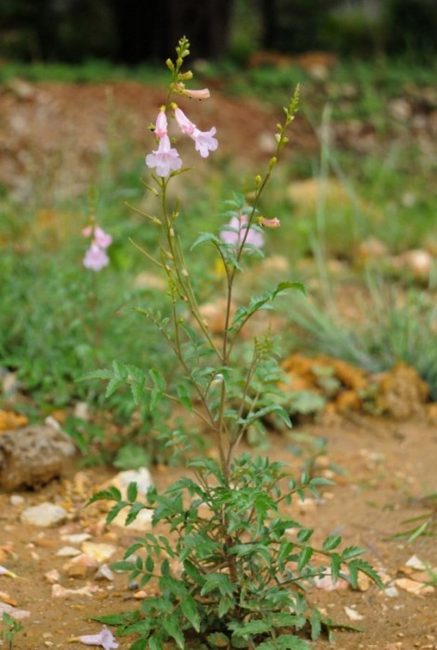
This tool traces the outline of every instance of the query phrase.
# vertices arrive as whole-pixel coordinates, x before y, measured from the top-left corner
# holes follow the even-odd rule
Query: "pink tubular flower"
[[[208,88],[193,90],[188,89],[182,84],[175,84],[175,90],[181,94],[193,99],[197,99],[201,100],[210,98],[210,92]]]
[[[258,249],[262,248],[264,244],[264,238],[263,234],[254,228],[250,227],[247,233],[247,227],[248,220],[247,216],[243,214],[238,217],[236,216],[232,217],[230,223],[221,230],[220,237],[224,243],[237,249],[240,247],[245,237],[245,245],[253,246]]]
[[[217,128],[213,127],[208,131],[203,132],[197,129],[196,128],[192,137],[195,142],[195,148],[200,154],[204,158],[208,157],[210,151],[215,151],[218,146],[218,140],[214,137],[216,133],[216,129]]]
[[[154,133],[160,139],[167,135],[168,123],[166,114],[165,110],[161,109],[158,115],[156,120]]]
[[[84,267],[97,272],[109,264],[109,259],[106,250],[112,243],[112,236],[105,232],[103,229],[96,225],[90,225],[83,229],[82,234],[86,237],[93,237],[90,246],[86,252],[83,261]]]
[[[112,632],[105,627],[104,626],[100,633],[93,635],[84,635],[77,638],[82,643],[86,645],[90,645],[99,646],[106,650],[116,650],[120,645],[116,642]]]
[[[214,137],[216,133],[216,128],[212,127],[209,131],[200,131],[194,123],[189,120],[189,119],[181,109],[177,107],[175,110],[175,118],[183,134],[187,135],[192,138],[195,143],[195,148],[200,154],[204,158],[208,157],[210,151],[215,151],[218,146],[218,140]]]
[[[172,148],[168,135],[164,135],[160,140],[158,149],[147,155],[145,160],[146,164],[149,168],[156,168],[156,174],[161,177],[167,177],[173,171],[180,169],[182,165],[182,160],[180,159],[178,151],[174,148]]]
[[[109,259],[107,255],[105,250],[93,242],[88,249],[85,254],[83,261],[83,266],[86,268],[97,272],[109,264]]]
[[[190,121],[182,110],[178,106],[175,109],[175,117],[178,124],[183,134],[187,135],[192,137],[197,127],[194,123]]]
[[[98,226],[88,226],[83,229],[82,234],[86,237],[93,236],[93,243],[97,244],[100,248],[105,249],[111,245],[112,241],[112,236],[104,231],[103,229]]]
[[[270,219],[264,217],[260,217],[260,225],[261,225],[268,228],[273,229],[279,228],[281,224],[279,219],[275,217]]]

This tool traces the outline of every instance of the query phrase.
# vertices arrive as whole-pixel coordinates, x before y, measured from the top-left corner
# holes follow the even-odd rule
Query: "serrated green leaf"
[[[310,646],[302,639],[293,635],[281,635],[273,641],[266,641],[262,643],[257,646],[257,650],[310,650]]]
[[[182,598],[180,605],[182,612],[187,619],[191,624],[196,631],[196,632],[200,632],[200,618],[196,602],[192,596],[188,595]]]
[[[121,493],[119,489],[113,486],[105,490],[98,491],[88,500],[87,504],[89,505],[95,502],[100,500],[119,501],[121,500]]]
[[[164,391],[166,387],[166,382],[162,372],[155,368],[153,368],[149,370],[149,374],[156,388],[157,388],[161,391]]]
[[[219,618],[221,618],[227,614],[230,609],[235,605],[235,599],[229,596],[222,596],[219,601],[218,608],[218,614]]]
[[[348,562],[349,576],[352,587],[356,589],[358,585],[358,572],[360,571],[364,573],[376,583],[379,588],[383,589],[384,587],[383,583],[379,575],[373,567],[369,563],[364,560],[360,559],[356,559]]]
[[[112,371],[109,369],[99,369],[92,371],[80,376],[75,380],[79,382],[91,380],[98,379],[107,380],[112,377]]]
[[[125,560],[123,560],[111,564],[111,568],[115,571],[125,572],[129,572],[133,570],[135,566],[134,562],[130,562]]]
[[[184,636],[179,624],[178,618],[174,615],[170,615],[170,616],[162,618],[162,625],[165,631],[170,637],[174,639],[178,647],[183,650],[184,646]]]
[[[177,390],[177,394],[181,403],[187,410],[192,411],[193,407],[190,395],[186,385],[184,384],[179,384],[176,389]]]
[[[128,504],[122,501],[114,505],[107,514],[106,519],[107,523],[111,523],[117,516]]]
[[[341,536],[335,535],[331,535],[326,538],[323,543],[322,549],[325,551],[330,551],[338,547],[342,540]]]
[[[332,578],[334,582],[340,577],[341,559],[341,558],[337,553],[333,553],[331,556],[330,560],[331,572]]]
[[[315,608],[312,612],[310,620],[311,630],[311,640],[316,641],[320,637],[321,631],[321,616],[320,612]]]
[[[244,623],[232,623],[227,626],[233,630],[233,635],[245,638],[247,638],[253,635],[261,634],[269,632],[271,628],[271,623],[267,621],[259,620],[254,620]]]
[[[221,241],[217,236],[212,233],[205,232],[200,234],[191,246],[190,250],[192,251],[200,245],[209,242],[221,247],[222,243]]]
[[[164,647],[161,640],[157,634],[153,634],[148,640],[148,649],[151,650],[163,650]]]
[[[300,571],[307,565],[311,558],[313,554],[313,550],[310,546],[306,546],[308,547],[303,548],[299,555],[298,562],[298,571]]]
[[[137,497],[138,493],[138,486],[136,482],[132,482],[128,484],[127,494],[128,500],[131,502],[135,501]]]
[[[350,560],[358,556],[363,554],[365,551],[365,549],[355,546],[349,546],[344,549],[341,554],[342,561],[345,561]]]

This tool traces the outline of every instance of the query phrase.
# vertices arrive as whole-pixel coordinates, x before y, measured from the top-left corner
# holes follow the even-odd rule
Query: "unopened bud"
[[[183,73],[179,74],[179,79],[183,81],[190,80],[193,78],[193,74],[190,70]]]
[[[168,58],[165,63],[168,69],[173,72],[174,70],[174,65],[173,61],[169,58]]]
[[[261,175],[257,174],[259,175],[256,175],[255,180],[256,185],[259,186],[261,184],[262,180],[262,179]]]
[[[276,165],[278,161],[276,156],[274,156],[270,159],[269,164],[269,168],[271,169]]]

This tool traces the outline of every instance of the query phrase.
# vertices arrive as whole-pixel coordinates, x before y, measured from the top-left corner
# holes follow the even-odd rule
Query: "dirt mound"
[[[146,131],[163,100],[165,89],[134,82],[95,84],[37,83],[39,84],[16,83],[0,88],[0,123],[3,127],[0,133],[0,182],[13,189],[20,198],[37,193],[47,201],[53,194],[70,196],[80,193],[88,186],[102,161],[118,169],[129,168],[153,145],[153,139]],[[201,128],[216,125],[220,144],[219,155],[223,162],[230,157],[238,163],[250,164],[267,158],[272,154],[262,146],[267,135],[272,137],[279,113],[252,99],[227,97],[215,92],[211,99],[202,103],[187,99],[180,99],[181,106]],[[303,136],[301,125],[294,130],[298,138]],[[305,138],[315,139],[307,125]]]
[[[293,354],[281,364],[288,376],[289,381],[280,385],[284,391],[311,391],[326,398],[326,408],[328,412],[346,413],[352,411],[364,411],[388,415],[399,420],[407,419],[419,415],[424,416],[428,410],[429,387],[421,378],[415,369],[402,363],[397,364],[394,368],[386,372],[374,375],[367,373],[363,370],[341,360],[325,356],[307,357],[300,354]],[[430,420],[432,415],[428,414]]]

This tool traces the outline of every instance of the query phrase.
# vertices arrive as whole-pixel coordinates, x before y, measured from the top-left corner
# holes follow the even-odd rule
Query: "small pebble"
[[[12,506],[17,506],[22,505],[25,501],[24,497],[20,496],[22,495],[16,495],[14,494],[10,496],[10,502]]]
[[[27,508],[21,513],[21,521],[24,523],[33,525],[39,527],[50,527],[58,525],[64,522],[67,517],[67,512],[60,506],[47,502],[46,502],[39,505]]]

